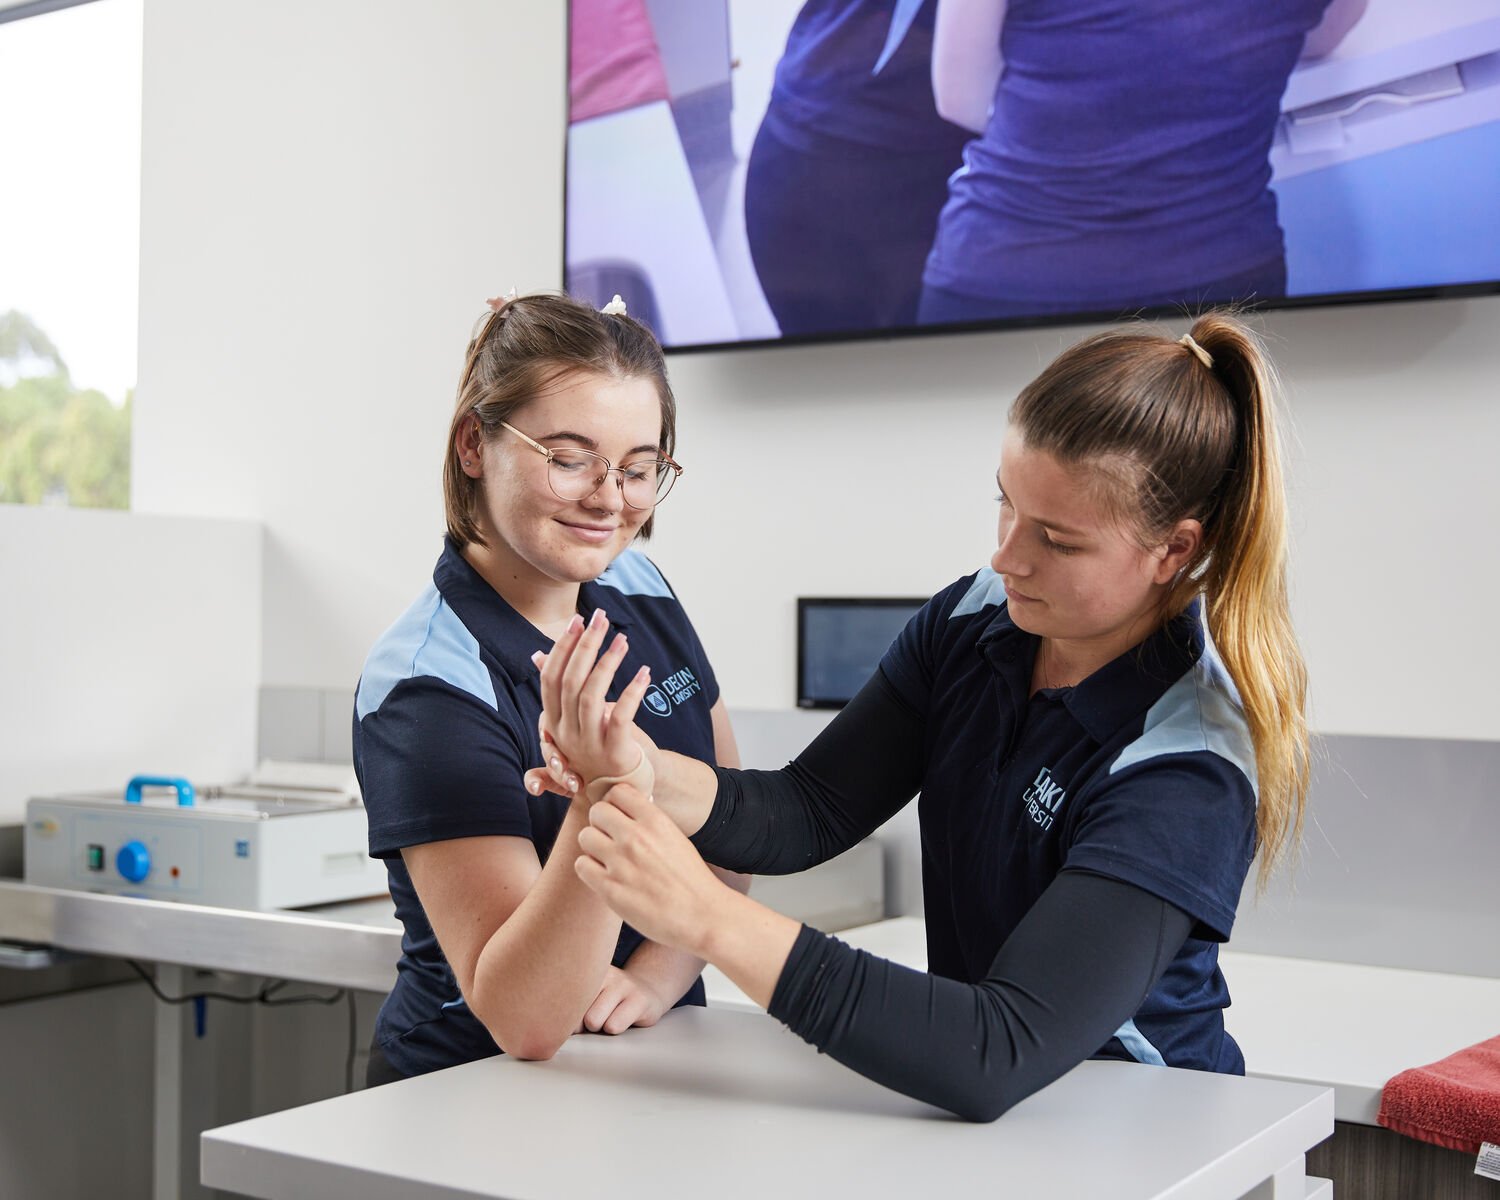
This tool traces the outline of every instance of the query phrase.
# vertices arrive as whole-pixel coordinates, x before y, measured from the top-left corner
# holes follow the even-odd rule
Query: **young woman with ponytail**
[[[1263,878],[1300,830],[1307,778],[1304,668],[1287,615],[1285,517],[1270,365],[1252,334],[1232,317],[1209,313],[1178,341],[1138,326],[1102,333],[1066,351],[1016,399],[1000,454],[998,546],[987,568],[941,591],[907,626],[861,693],[796,760],[780,771],[730,771],[656,749],[631,722],[650,677],[637,671],[611,708],[603,702],[620,660],[599,629],[563,636],[541,666],[543,752],[552,770],[527,775],[532,792],[579,782],[592,804],[574,868],[582,880],[645,936],[709,960],[804,1039],[871,1079],[974,1120],[990,1120],[1090,1056],[1242,1074],[1243,1056],[1222,1025],[1229,994],[1217,960],[1257,850]],[[795,872],[838,854],[877,827],[919,792],[929,973],[900,968],[794,922],[721,885],[705,864],[761,874]]]

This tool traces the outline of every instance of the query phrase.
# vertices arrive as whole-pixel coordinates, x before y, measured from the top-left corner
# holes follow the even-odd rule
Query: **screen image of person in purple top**
[[[925,272],[919,319],[928,324],[1246,302],[1286,295],[1286,260],[1269,157],[1288,77],[1300,58],[1327,55],[1359,19],[1369,0],[1270,0],[1252,5],[1201,3],[1190,0],[938,0],[933,53],[934,92],[940,113],[979,135],[965,146],[963,166],[953,175]]]
[[[586,783],[592,804],[578,839],[577,876],[646,937],[708,960],[803,1039],[873,1081],[972,1120],[991,1120],[1089,1057],[1242,1074],[1245,1061],[1222,1019],[1230,995],[1218,959],[1256,854],[1262,880],[1300,834],[1307,786],[1306,671],[1288,615],[1285,510],[1271,367],[1254,334],[1235,317],[1210,311],[1181,339],[1132,323],[1069,348],[1015,399],[999,451],[997,544],[987,566],[944,589],[910,620],[862,691],[792,763],[778,771],[726,769],[661,749],[634,720],[647,684],[638,671],[615,693],[619,661],[602,628],[567,632],[541,664],[543,768],[527,773],[527,790],[576,795],[568,780]],[[707,866],[770,874],[799,872],[844,851],[882,824],[918,794],[928,971],[901,968],[780,915],[723,885]]]
[[[733,766],[739,757],[710,663],[674,592],[634,543],[648,535],[682,468],[675,459],[676,404],[658,342],[616,299],[601,311],[562,295],[538,294],[492,300],[467,349],[441,465],[447,532],[431,581],[368,653],[356,692],[352,750],[369,824],[370,854],[385,861],[403,939],[394,984],[377,1017],[366,1082],[380,1084],[499,1054],[545,1060],[576,1032],[608,1033],[651,1024],[674,1005],[704,1003],[700,960],[631,929],[575,876],[576,835],[587,826],[587,802],[528,794],[521,772],[542,762],[536,751],[541,701],[531,657],[585,626],[613,623],[615,660],[649,668],[674,690],[658,706],[656,738],[680,752]]]
[[[797,15],[775,73],[771,96],[751,150],[745,181],[744,210],[747,237],[758,280],[783,337],[909,326],[915,323],[923,269],[947,187],[969,133],[939,116],[933,101],[930,66],[935,0],[892,4],[887,0],[807,0]]]

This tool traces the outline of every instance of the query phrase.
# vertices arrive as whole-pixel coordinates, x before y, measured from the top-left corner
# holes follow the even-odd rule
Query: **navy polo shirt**
[[[421,905],[399,851],[404,847],[457,838],[493,835],[528,837],[545,863],[566,814],[567,800],[553,795],[532,796],[522,785],[524,771],[542,765],[536,737],[542,702],[531,655],[554,644],[509,605],[473,570],[450,538],[435,568],[432,584],[376,643],[366,660],[355,698],[353,758],[368,815],[370,855],[386,860],[392,896],[405,931],[396,982],[377,1018],[376,1040],[395,1070],[410,1076],[499,1053],[499,1048],[466,1004]],[[711,763],[715,757],[710,710],[720,693],[703,649],[673,591],[650,559],[628,549],[597,580],[581,585],[579,610],[585,617],[604,607],[611,625],[629,634],[629,650],[608,695],[611,701],[642,664],[650,666],[652,681],[637,719],[659,746]],[[621,967],[644,939],[624,926],[612,962]],[[701,979],[679,1003],[704,1004]]]
[[[1102,1056],[1225,1072],[1243,1072],[1243,1057],[1223,1027],[1222,1010],[1230,1000],[1218,963],[1218,944],[1227,940],[1254,849],[1256,793],[1253,746],[1234,686],[1204,633],[1198,604],[1072,689],[1044,689],[1028,697],[1038,639],[1011,622],[1000,577],[988,568],[945,589],[915,616],[884,657],[880,668],[899,693],[926,716],[926,762],[919,803],[929,964],[934,973],[966,982],[982,981],[1007,937],[1061,870],[1083,869],[1136,886],[1171,903],[1194,919],[1191,935],[1136,1014],[1102,1050]]]

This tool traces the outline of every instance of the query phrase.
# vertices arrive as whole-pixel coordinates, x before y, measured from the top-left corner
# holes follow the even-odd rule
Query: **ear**
[[[484,473],[484,443],[478,418],[471,412],[461,421],[452,449],[461,471],[471,478],[482,478]]]
[[[1203,527],[1197,519],[1185,518],[1172,527],[1156,551],[1158,561],[1153,573],[1153,581],[1158,584],[1169,584],[1196,558],[1203,541]]]

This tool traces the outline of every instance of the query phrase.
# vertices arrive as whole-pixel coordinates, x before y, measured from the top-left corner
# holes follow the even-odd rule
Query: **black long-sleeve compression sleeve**
[[[1003,944],[984,981],[968,984],[908,969],[875,957],[804,926],[778,980],[769,1011],[807,1041],[867,1078],[973,1121],[990,1121],[1099,1050],[1136,1011],[1187,937],[1193,923],[1186,914],[1142,889],[1087,872],[1063,871]]]
[[[895,813],[919,788],[923,771],[925,720],[903,701],[879,669],[858,694],[790,765],[779,771],[716,769],[718,789],[710,816],[691,839],[706,860],[729,870],[775,875],[801,871],[837,855],[857,843]]]

